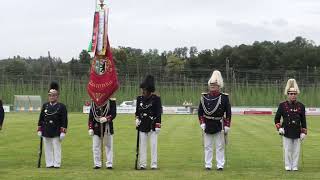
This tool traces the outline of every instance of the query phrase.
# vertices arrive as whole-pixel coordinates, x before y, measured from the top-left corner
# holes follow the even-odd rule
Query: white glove
[[[42,137],[42,131],[38,131],[37,134],[39,137]]]
[[[94,133],[93,129],[89,129],[88,132],[89,136],[93,136],[94,134]]]
[[[62,132],[61,134],[60,132],[60,141],[62,141],[65,137],[66,134]]]
[[[157,134],[159,134],[161,129],[162,128],[155,128],[156,135]]]
[[[229,130],[230,132],[230,127],[226,126],[224,126],[224,134],[228,134]]]
[[[205,123],[202,123],[200,126],[203,131],[205,131],[206,126]]]
[[[300,136],[300,140],[303,141],[306,135],[305,133],[301,133]]]
[[[107,118],[106,117],[102,117],[99,119],[100,123],[104,123],[107,122]]]
[[[136,119],[136,127],[138,127],[141,123],[141,122],[137,117]]]
[[[284,135],[285,133],[284,128],[279,128],[278,133],[279,131],[279,135]]]

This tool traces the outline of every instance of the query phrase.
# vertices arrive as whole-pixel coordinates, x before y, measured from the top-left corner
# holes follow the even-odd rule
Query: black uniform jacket
[[[105,127],[108,122],[109,126],[110,134],[114,134],[113,121],[115,119],[116,115],[116,101],[114,100],[109,99],[109,105],[108,105],[107,104],[101,107],[97,107],[93,102],[92,105],[96,107],[91,107],[89,115],[88,124],[89,129],[93,129],[95,135],[101,136],[101,124],[100,122],[95,120],[95,114],[98,117],[105,117],[109,120],[107,122],[103,123],[103,134],[105,134],[106,127],[105,129]],[[105,109],[107,108],[107,106],[109,106],[109,109]]]
[[[214,134],[221,131],[222,130],[224,126],[226,126],[230,127],[231,117],[231,106],[229,102],[229,98],[227,94],[221,93],[213,94],[207,93],[203,93],[201,97],[201,98],[198,110],[198,115],[200,123],[205,123],[206,127],[205,129],[205,133],[212,134]]]
[[[295,138],[300,138],[300,133],[306,133],[307,126],[305,112],[305,107],[302,103],[297,101],[295,102],[283,101],[285,102],[280,103],[274,119],[274,121],[276,125],[278,128],[280,124],[280,120],[282,116],[283,120],[281,125],[282,129],[283,127],[285,132],[284,136],[288,138],[297,139]]]
[[[150,132],[151,130],[155,131],[155,127],[160,128],[161,126],[161,122],[162,106],[160,97],[154,94],[153,94],[149,97],[139,96],[137,97],[136,112],[135,111],[136,118],[138,118],[141,122],[138,128],[139,131],[146,132]]]
[[[45,137],[55,137],[60,136],[61,131],[62,132],[66,133],[66,131],[68,124],[67,110],[65,105],[59,102],[53,105],[48,102],[44,104],[43,104],[40,115],[38,123],[38,130],[42,130],[42,136]]]
[[[4,121],[4,110],[3,106],[0,106],[0,125],[1,127]]]

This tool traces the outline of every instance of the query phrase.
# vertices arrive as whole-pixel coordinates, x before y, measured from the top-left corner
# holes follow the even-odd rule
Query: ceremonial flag
[[[118,81],[117,74],[109,42],[107,31],[107,9],[103,7],[100,11],[95,13],[94,20],[94,24],[92,41],[91,50],[94,54],[94,59],[91,65],[89,82],[87,88],[88,93],[91,98],[95,103],[96,105],[101,106],[105,104],[105,103],[119,87],[119,83]]]

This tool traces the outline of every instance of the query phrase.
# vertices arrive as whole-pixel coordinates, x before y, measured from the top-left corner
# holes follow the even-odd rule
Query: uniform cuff
[[[114,119],[112,119],[112,115],[110,115],[106,117],[108,119],[106,120],[110,122]]]
[[[67,129],[62,127],[60,129],[60,133],[66,133]]]
[[[231,120],[227,118],[226,118],[222,121],[224,121],[224,126],[230,127],[231,124]]]
[[[160,123],[156,123],[155,126],[155,128],[161,128],[161,124]]]
[[[200,125],[204,123],[205,123],[204,118],[205,117],[201,116],[200,115],[199,120]]]
[[[93,122],[91,120],[88,125],[89,130],[90,129],[93,129]]]

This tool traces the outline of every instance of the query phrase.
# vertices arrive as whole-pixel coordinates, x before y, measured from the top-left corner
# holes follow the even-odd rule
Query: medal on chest
[[[148,104],[141,102],[140,105],[141,108],[145,110],[146,109],[150,108],[152,105],[151,101],[149,104]]]

